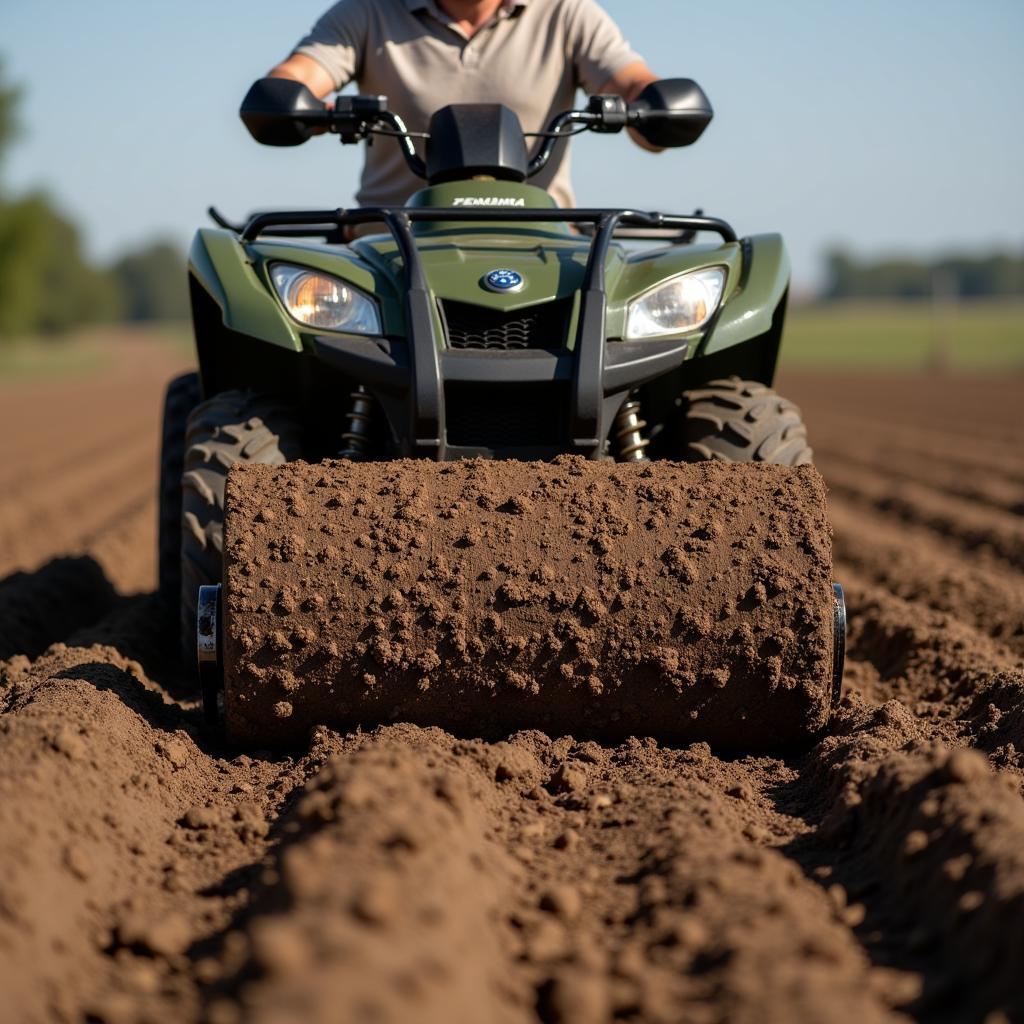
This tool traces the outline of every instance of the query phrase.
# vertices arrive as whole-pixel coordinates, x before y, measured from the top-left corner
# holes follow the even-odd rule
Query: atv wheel
[[[690,461],[716,460],[730,462],[760,462],[791,466],[811,463],[813,456],[799,408],[763,384],[732,376],[726,379],[711,381],[705,387],[683,393],[685,416],[681,425],[681,445],[683,457]]]
[[[163,411],[159,485],[158,562],[159,595],[169,614],[170,621],[175,623],[178,598],[180,590],[181,524],[182,495],[181,480],[183,471],[186,427],[189,415],[200,399],[199,375],[193,372],[179,376],[170,382],[166,391]]]
[[[231,391],[221,393],[197,406],[188,419],[182,481],[180,570],[181,650],[187,665],[195,656],[196,603],[200,586],[219,583],[222,575],[222,534],[225,488],[228,471],[236,462],[276,465],[298,458],[301,453],[300,429],[288,407],[276,398],[246,392]]]

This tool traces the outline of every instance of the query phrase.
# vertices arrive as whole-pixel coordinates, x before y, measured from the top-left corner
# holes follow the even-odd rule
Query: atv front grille
[[[440,305],[449,348],[500,351],[531,349],[560,349],[566,347],[566,339],[572,308],[572,299],[564,299],[513,312],[509,312],[448,300],[441,301]]]
[[[563,382],[536,384],[511,383],[505,384],[461,383],[449,382],[445,388],[446,401],[447,440],[450,445],[479,448],[491,451],[520,448],[556,448],[564,446],[566,410],[568,406],[568,392]]]

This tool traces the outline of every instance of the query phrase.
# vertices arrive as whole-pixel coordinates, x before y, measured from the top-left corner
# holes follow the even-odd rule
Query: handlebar
[[[417,177],[428,178],[426,162],[417,154],[413,139],[430,139],[429,133],[410,132],[400,116],[389,110],[386,96],[338,96],[332,108],[318,99],[302,84],[291,79],[265,78],[255,83],[242,103],[241,117],[255,138],[262,143],[277,146],[296,146],[306,141],[317,130],[338,134],[343,145],[364,141],[375,134],[396,137],[408,167]],[[710,103],[697,84],[688,79],[665,79],[649,84],[633,103],[613,95],[590,95],[586,108],[567,111],[555,116],[544,131],[527,135],[543,140],[525,169],[527,179],[546,168],[559,141],[582,130],[610,134],[634,127],[652,144],[663,147],[688,145],[697,139],[713,116]]]
[[[632,108],[620,96],[602,94],[589,96],[587,109],[563,112],[554,118],[546,131],[535,135],[544,140],[540,148],[529,164],[528,177],[532,177],[544,169],[550,160],[558,141],[575,133],[564,130],[571,125],[579,125],[579,131],[592,131],[602,134],[615,134],[632,125],[639,124],[644,112]]]
[[[333,109],[327,108],[309,121],[310,127],[321,126],[340,137],[342,144],[360,143],[373,135],[382,135],[396,138],[409,169],[421,179],[427,176],[425,163],[416,151],[413,139],[430,139],[429,133],[411,133],[401,117],[388,109],[386,96],[338,96]],[[568,111],[558,114],[543,132],[526,133],[526,137],[542,138],[542,145],[528,164],[527,177],[532,178],[547,166],[559,141],[577,133],[565,130],[572,126],[578,126],[577,131],[592,131],[604,134],[617,133],[641,120],[643,112],[631,109],[623,98],[611,95],[594,95],[589,97],[587,109]]]

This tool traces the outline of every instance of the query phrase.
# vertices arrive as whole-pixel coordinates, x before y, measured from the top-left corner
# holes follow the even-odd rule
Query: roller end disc
[[[844,589],[840,583],[833,583],[834,609],[833,666],[832,695],[833,707],[840,702],[845,661],[847,625],[847,616]]]
[[[223,676],[222,653],[221,589],[219,585],[202,585],[199,589],[197,604],[197,668],[202,695],[204,716],[208,724],[219,727],[223,720]]]

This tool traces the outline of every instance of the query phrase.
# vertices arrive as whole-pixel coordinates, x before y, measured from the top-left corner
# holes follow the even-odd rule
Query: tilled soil
[[[155,443],[161,386],[173,368],[157,358],[135,361],[107,378],[0,394],[0,808],[0,1019],[13,1021],[208,1022],[372,1021],[519,1022],[1010,1021],[1024,1018],[1024,582],[1024,468],[1020,381],[789,378],[783,389],[805,407],[835,526],[836,577],[846,584],[851,628],[846,694],[828,735],[810,749],[773,757],[715,753],[705,743],[671,746],[640,737],[609,745],[534,731],[490,741],[402,723],[344,735],[318,726],[291,754],[230,751],[205,732],[189,681],[177,671],[151,593],[155,583]]]

